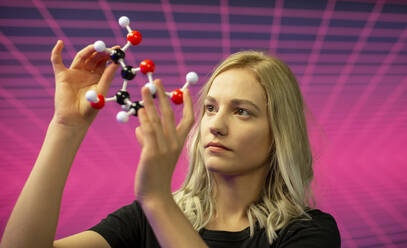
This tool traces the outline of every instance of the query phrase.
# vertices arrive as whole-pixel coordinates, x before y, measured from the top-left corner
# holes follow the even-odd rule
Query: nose
[[[210,132],[215,136],[223,136],[227,135],[228,131],[227,121],[225,116],[223,116],[221,112],[217,112],[212,118],[209,128]]]

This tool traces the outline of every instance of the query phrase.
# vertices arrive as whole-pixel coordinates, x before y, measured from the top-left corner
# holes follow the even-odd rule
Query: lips
[[[205,148],[212,147],[216,147],[221,148],[225,150],[231,151],[231,149],[225,146],[220,143],[212,142],[208,143],[206,146],[205,144]]]

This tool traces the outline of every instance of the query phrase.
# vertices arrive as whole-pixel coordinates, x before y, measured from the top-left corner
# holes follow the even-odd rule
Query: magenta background
[[[363,0],[347,1],[300,0],[250,1],[225,0],[215,1],[158,0],[145,2],[115,1],[10,1],[0,0],[0,212],[0,233],[2,233],[10,213],[38,154],[53,108],[53,78],[48,56],[57,39],[65,40],[64,59],[68,65],[76,51],[95,40],[102,39],[109,45],[124,44],[124,31],[117,23],[117,18],[124,14],[130,16],[132,28],[140,30],[144,39],[140,46],[130,48],[126,62],[135,66],[141,59],[150,58],[157,63],[156,77],[162,78],[168,90],[181,87],[186,71],[196,71],[201,77],[200,84],[191,88],[195,94],[216,64],[229,53],[250,48],[267,51],[280,57],[292,68],[300,84],[306,101],[316,120],[310,124],[312,141],[315,149],[316,190],[319,207],[335,216],[342,235],[342,247],[407,247],[406,151],[407,131],[407,2],[402,0],[374,1]],[[119,109],[117,104],[108,104],[95,121],[82,145],[74,164],[65,189],[57,238],[83,231],[98,222],[109,213],[133,200],[133,182],[140,149],[133,133],[137,123],[136,117],[123,125],[116,123],[114,116]],[[183,154],[174,176],[173,189],[179,187],[186,173],[187,161]],[[138,96],[138,89],[147,80],[141,75],[129,84],[131,91]],[[121,87],[122,80],[118,74],[114,81],[111,93]],[[180,107],[174,107],[179,114]]]

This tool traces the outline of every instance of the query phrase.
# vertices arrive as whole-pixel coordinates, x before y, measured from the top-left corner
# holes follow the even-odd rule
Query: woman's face
[[[228,70],[220,74],[214,79],[204,103],[205,107],[205,112],[201,121],[200,132],[203,149],[203,156],[206,167],[211,171],[229,175],[237,175],[250,172],[263,166],[268,157],[272,141],[270,131],[267,113],[266,96],[264,90],[251,71],[244,69],[237,68]]]

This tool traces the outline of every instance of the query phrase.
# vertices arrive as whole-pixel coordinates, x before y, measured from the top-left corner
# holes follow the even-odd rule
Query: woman
[[[313,176],[312,159],[305,121],[303,100],[297,82],[288,67],[278,59],[256,52],[243,52],[232,55],[218,67],[202,90],[200,101],[202,107],[199,119],[193,130],[189,144],[191,159],[189,172],[183,185],[176,193],[171,193],[171,178],[185,140],[193,123],[193,107],[189,92],[185,90],[183,118],[176,127],[173,113],[160,81],[156,80],[161,118],[157,113],[153,100],[147,88],[141,89],[145,107],[139,111],[140,126],[136,130],[136,136],[142,148],[141,155],[135,178],[135,202],[120,209],[87,231],[53,242],[64,184],[76,152],[89,126],[96,115],[96,111],[90,108],[83,96],[90,87],[105,95],[118,65],[112,64],[105,68],[108,57],[94,52],[93,46],[89,46],[78,53],[69,69],[63,65],[61,55],[63,45],[60,40],[54,48],[51,57],[56,79],[56,101],[55,112],[37,161],[12,213],[3,236],[1,247],[99,247],[340,247],[340,237],[335,221],[330,215],[310,207],[311,193],[310,186]]]

